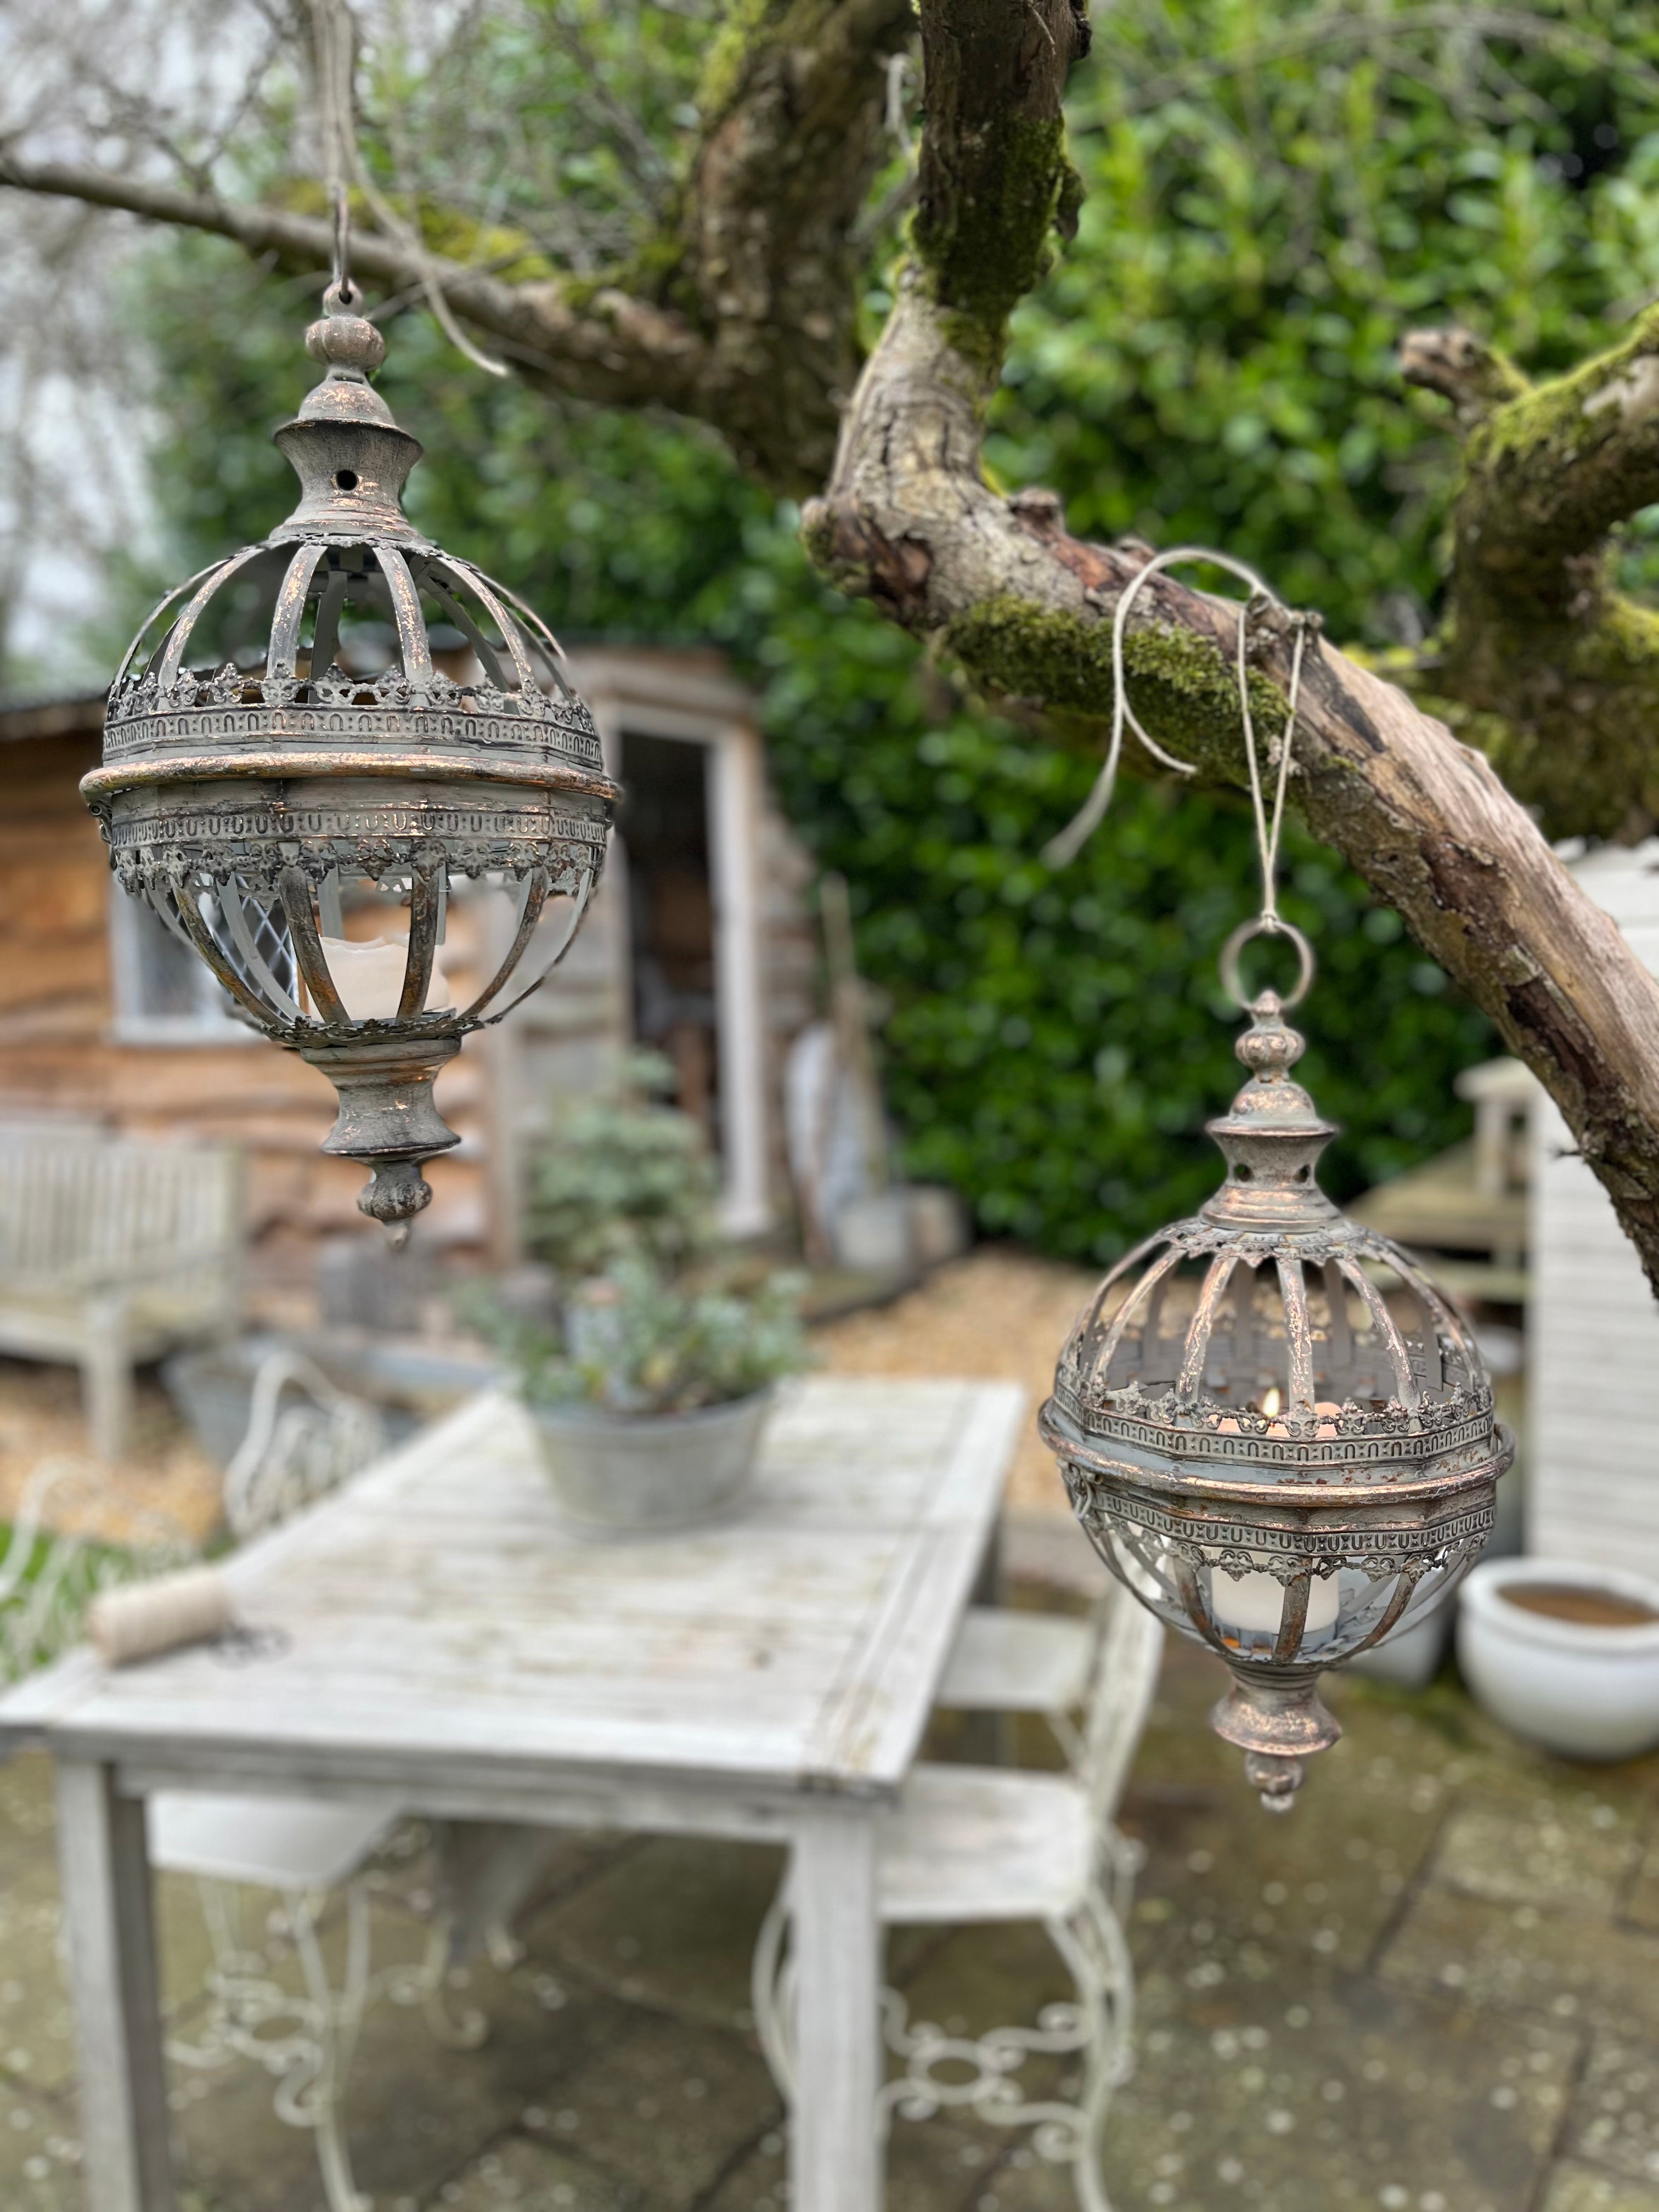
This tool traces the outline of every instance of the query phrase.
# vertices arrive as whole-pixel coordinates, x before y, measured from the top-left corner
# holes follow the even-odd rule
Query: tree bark
[[[1645,836],[1659,820],[1659,617],[1616,589],[1612,534],[1621,521],[1659,499],[1659,312],[1648,311],[1619,347],[1536,387],[1467,331],[1410,333],[1401,351],[1406,380],[1451,398],[1465,440],[1463,482],[1455,504],[1449,616],[1424,688],[1444,698],[1552,836]]]
[[[983,481],[981,422],[1000,366],[1006,305],[1039,274],[1045,246],[1023,222],[1004,225],[1005,261],[995,284],[956,247],[969,221],[981,243],[999,232],[985,204],[1007,174],[1006,157],[947,81],[927,84],[930,147],[922,173],[939,197],[916,229],[917,254],[845,419],[830,489],[806,510],[806,541],[828,575],[915,632],[942,638],[980,688],[1046,712],[1060,733],[1098,737],[1112,708],[1110,628],[1117,600],[1146,555],[1074,540],[1052,495],[1000,498]],[[1352,862],[1479,1005],[1554,1097],[1659,1290],[1659,985],[1569,873],[1489,763],[1407,696],[1339,653],[1316,646],[1304,673],[1292,782],[1310,827]],[[1245,775],[1233,662],[1238,611],[1160,576],[1147,584],[1128,634],[1127,662],[1137,710],[1158,740],[1215,780],[1242,784]],[[1081,28],[1068,0],[1029,0],[1018,9],[986,0],[922,0],[924,52],[930,71],[972,52],[975,75],[1003,85],[1003,107],[1036,123],[1054,116]],[[1290,640],[1269,640],[1251,682],[1259,728],[1284,727]],[[1045,204],[1063,220],[1066,191],[1063,151],[1050,141]],[[1018,212],[1033,204],[1030,173],[1016,187]]]

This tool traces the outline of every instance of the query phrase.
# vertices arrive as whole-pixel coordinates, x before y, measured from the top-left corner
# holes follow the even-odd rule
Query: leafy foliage
[[[1337,637],[1415,641],[1435,619],[1438,551],[1455,465],[1435,404],[1401,392],[1392,352],[1411,324],[1464,319],[1536,368],[1554,368],[1613,336],[1619,315],[1659,289],[1659,149],[1652,36],[1605,0],[1499,10],[1268,5],[1268,0],[1118,0],[1073,103],[1073,152],[1087,186],[1080,236],[1020,310],[989,451],[1002,481],[1059,488],[1079,532],[1222,544],[1326,615]],[[1092,765],[963,700],[905,636],[824,589],[803,562],[793,516],[743,482],[711,435],[661,418],[592,413],[476,375],[418,315],[398,319],[381,388],[428,449],[410,502],[424,528],[504,576],[571,635],[724,644],[759,688],[775,774],[796,827],[853,887],[861,963],[889,1000],[884,1080],[912,1171],[957,1183],[986,1227],[1074,1256],[1108,1256],[1211,1187],[1215,1159],[1198,1132],[1237,1079],[1212,973],[1215,949],[1257,896],[1247,812],[1227,796],[1128,787],[1088,850],[1057,876],[1035,857],[1086,790]],[[1291,834],[1285,911],[1316,936],[1323,977],[1308,1008],[1310,1082],[1347,1129],[1327,1180],[1346,1194],[1462,1134],[1451,1073],[1492,1048],[1490,1030],[1330,854]],[[264,439],[303,388],[297,334],[313,291],[264,280],[214,245],[172,241],[152,265],[147,316],[156,353],[157,487],[188,556],[262,534],[291,499],[287,469]],[[521,38],[510,54],[516,108],[533,107],[538,46]],[[890,296],[878,258],[865,306],[873,330]],[[685,48],[677,32],[662,82],[683,86]],[[556,107],[569,57],[545,64]],[[1645,569],[1640,527],[1626,556],[1634,577]]]
[[[686,1413],[745,1398],[805,1365],[808,1354],[799,1321],[800,1279],[776,1273],[750,1291],[703,1287],[669,1279],[638,1256],[618,1263],[562,1339],[520,1322],[499,1323],[493,1334],[515,1368],[525,1395],[535,1404],[586,1402],[622,1415],[655,1415]]]
[[[642,1258],[659,1271],[672,1272],[711,1250],[716,1240],[717,1172],[698,1121],[649,1097],[665,1066],[656,1055],[639,1054],[631,1071],[633,1091],[580,1102],[562,1115],[531,1160],[526,1247],[568,1280],[609,1273],[625,1259]]]

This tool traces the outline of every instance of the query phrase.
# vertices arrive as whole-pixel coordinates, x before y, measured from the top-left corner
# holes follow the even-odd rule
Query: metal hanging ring
[[[1281,920],[1257,917],[1246,921],[1235,929],[1224,945],[1219,961],[1220,977],[1226,993],[1240,1008],[1248,1012],[1255,1002],[1243,988],[1238,961],[1246,945],[1265,935],[1286,938],[1295,946],[1299,963],[1298,977],[1293,989],[1280,1000],[1285,1010],[1299,1006],[1312,984],[1316,971],[1315,954],[1308,939],[1298,928]]]

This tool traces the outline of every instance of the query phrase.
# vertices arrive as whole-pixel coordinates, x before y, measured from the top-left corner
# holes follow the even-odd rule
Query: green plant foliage
[[[717,1241],[718,1173],[698,1121],[651,1098],[668,1066],[658,1055],[637,1054],[629,1091],[578,1103],[562,1116],[531,1158],[526,1248],[568,1280],[607,1273],[625,1259],[642,1258],[659,1270],[674,1271],[710,1251]]]
[[[1101,32],[1101,65],[1079,71],[1070,106],[1071,154],[1085,185],[1079,235],[1040,292],[1022,305],[988,453],[1006,483],[1059,489],[1078,534],[1213,544],[1262,568],[1285,598],[1321,608],[1337,638],[1416,636],[1438,605],[1440,537],[1457,466],[1441,402],[1402,392],[1395,354],[1406,330],[1458,321],[1495,341],[1532,374],[1555,374],[1608,343],[1659,287],[1659,35],[1610,0],[1562,0],[1498,15],[1472,8],[1461,32],[1446,12],[1395,3],[1364,11],[1272,0],[1122,0]]]
[[[645,1416],[687,1413],[746,1398],[807,1364],[808,1354],[799,1315],[804,1278],[776,1273],[747,1291],[706,1286],[672,1279],[636,1255],[617,1262],[608,1279],[588,1285],[589,1296],[562,1336],[483,1307],[474,1314],[506,1356],[527,1400],[544,1404],[586,1402],[616,1414]]]
[[[1250,0],[1117,0],[1075,85],[1072,151],[1088,186],[1079,239],[1016,316],[1005,390],[994,407],[990,460],[1001,482],[1056,486],[1079,532],[1215,544],[1260,566],[1288,598],[1322,608],[1335,637],[1413,638],[1434,620],[1455,455],[1439,405],[1401,391],[1393,349],[1412,324],[1466,319],[1534,370],[1556,368],[1617,335],[1620,316],[1659,289],[1659,116],[1651,35],[1607,0],[1570,0],[1470,18],[1399,1],[1360,12]],[[415,313],[396,320],[382,390],[428,449],[410,500],[420,524],[521,590],[568,635],[723,644],[758,688],[779,790],[813,853],[853,885],[861,963],[887,999],[884,1082],[911,1171],[954,1182],[986,1228],[1074,1256],[1108,1256],[1212,1187],[1217,1162],[1200,1130],[1237,1082],[1213,971],[1217,947],[1257,897],[1247,811],[1225,796],[1129,785],[1087,852],[1056,877],[1036,856],[1087,789],[1093,765],[961,700],[908,639],[821,586],[799,553],[794,517],[743,481],[711,434],[671,420],[584,410],[477,374]],[[1322,977],[1306,1009],[1309,1076],[1326,1110],[1347,1125],[1326,1180],[1340,1194],[1419,1159],[1467,1129],[1450,1076],[1493,1048],[1490,1031],[1333,856],[1291,832],[1285,911],[1316,935]],[[291,501],[291,479],[265,434],[297,402],[307,370],[296,341],[317,289],[270,281],[217,245],[173,240],[151,261],[144,312],[156,350],[156,486],[186,560],[263,533]],[[510,53],[514,102],[535,104],[536,51],[520,40]],[[890,297],[878,263],[865,305],[872,332]],[[1629,532],[1627,573],[1646,574],[1642,523]],[[663,63],[665,85],[684,82],[679,46]]]

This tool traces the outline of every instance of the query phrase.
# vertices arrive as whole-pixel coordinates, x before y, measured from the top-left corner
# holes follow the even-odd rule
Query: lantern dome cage
[[[1236,1679],[1211,1717],[1218,1735],[1245,1750],[1247,1773],[1273,1808],[1289,1807],[1307,1755],[1334,1742],[1341,1731],[1317,1695],[1320,1672],[1376,1645],[1443,1600],[1477,1556],[1492,1524],[1496,1482],[1513,1459],[1513,1439],[1495,1417],[1492,1389],[1469,1328],[1427,1273],[1398,1246],[1342,1215],[1317,1186],[1316,1163],[1334,1132],[1289,1072],[1304,1048],[1273,992],[1257,998],[1236,1052],[1252,1073],[1226,1116],[1208,1125],[1228,1164],[1224,1183],[1197,1217],[1164,1229],[1114,1267],[1065,1344],[1041,1422],[1082,1525],[1115,1575],[1168,1624],[1219,1653]]]
[[[337,283],[306,342],[327,374],[274,438],[301,480],[299,506],[267,539],[213,564],[169,594],[144,622],[109,691],[101,764],[81,786],[105,834],[117,878],[207,963],[241,1018],[329,1074],[339,1096],[339,1118],[323,1150],[361,1161],[374,1171],[358,1205],[398,1234],[430,1197],[421,1163],[459,1142],[433,1103],[432,1082],[468,1031],[499,1020],[544,980],[574,937],[598,883],[620,788],[605,773],[599,735],[550,629],[508,590],[426,539],[402,512],[402,488],[422,451],[368,383],[385,341]],[[506,951],[467,1004],[451,1004],[441,961],[450,888],[471,878],[504,888],[514,904]],[[392,933],[365,942],[360,930],[379,916]],[[519,973],[535,941],[534,974]]]

